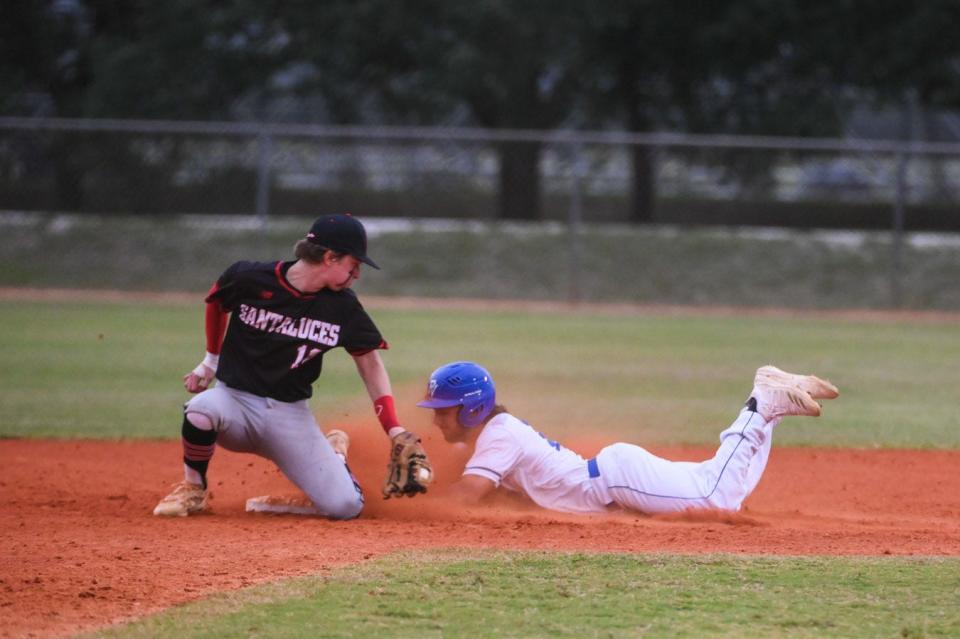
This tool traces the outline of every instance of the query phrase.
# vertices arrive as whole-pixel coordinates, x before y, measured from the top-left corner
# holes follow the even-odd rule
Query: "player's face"
[[[360,274],[360,261],[350,255],[342,255],[331,259],[330,288],[336,291],[343,290],[349,288],[355,280],[359,278]]]
[[[433,409],[434,411],[433,423],[441,432],[445,440],[450,443],[462,442],[466,440],[468,434],[466,429],[460,425],[457,417],[460,407],[455,405],[454,407]]]

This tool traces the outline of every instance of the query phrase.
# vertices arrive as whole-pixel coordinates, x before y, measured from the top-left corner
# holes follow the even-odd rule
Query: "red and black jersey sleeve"
[[[355,305],[347,320],[342,337],[341,345],[352,355],[362,355],[376,349],[385,349],[390,348],[376,326],[352,291],[348,291],[355,301]]]
[[[223,272],[209,292],[205,300],[208,304],[214,302],[218,303],[223,311],[232,312],[251,287],[248,281],[241,276],[245,272],[255,270],[258,265],[254,263],[241,261],[233,264]]]
[[[206,349],[208,353],[215,354],[219,354],[221,349],[222,340],[226,331],[229,314],[214,296],[218,289],[218,285],[216,282],[209,291],[206,300],[205,319]]]

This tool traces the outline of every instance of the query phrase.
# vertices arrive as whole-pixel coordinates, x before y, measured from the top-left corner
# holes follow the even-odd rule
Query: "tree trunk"
[[[499,145],[500,165],[499,183],[500,187],[499,198],[499,218],[510,220],[534,220],[541,219],[540,186],[541,180],[539,162],[541,147],[539,142],[504,142]]]
[[[648,146],[634,145],[632,149],[633,170],[632,181],[631,221],[638,224],[649,223],[654,220],[656,193],[656,150]]]

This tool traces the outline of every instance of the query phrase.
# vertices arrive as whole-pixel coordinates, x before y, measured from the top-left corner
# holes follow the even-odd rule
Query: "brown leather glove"
[[[423,449],[420,438],[412,432],[404,431],[395,436],[392,440],[391,453],[387,476],[383,488],[383,494],[385,499],[396,496],[405,496],[412,497],[420,493],[425,493],[433,478],[432,466]]]

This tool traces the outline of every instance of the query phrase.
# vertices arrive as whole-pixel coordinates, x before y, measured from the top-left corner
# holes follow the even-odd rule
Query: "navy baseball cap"
[[[381,268],[366,254],[367,246],[367,239],[365,229],[361,222],[349,214],[333,214],[320,217],[313,224],[306,237],[309,242],[329,249],[338,253],[351,255],[360,261],[376,269]]]

